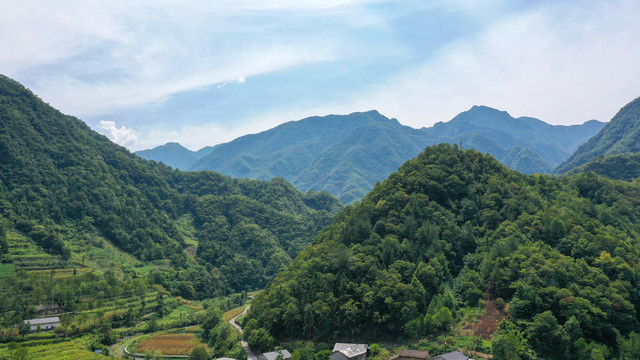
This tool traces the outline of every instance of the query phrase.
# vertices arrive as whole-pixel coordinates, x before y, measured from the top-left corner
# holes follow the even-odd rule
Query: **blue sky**
[[[500,0],[405,1],[329,0],[225,0],[191,1],[4,0],[0,22],[0,72],[18,80],[56,108],[86,121],[90,126],[133,151],[176,141],[194,150],[267,129],[284,122],[315,115],[340,114],[374,109],[407,125],[419,128],[446,120],[478,103],[507,111],[514,116],[532,116],[553,124],[572,124],[594,119],[608,121],[619,108],[640,95],[639,0],[584,1]]]

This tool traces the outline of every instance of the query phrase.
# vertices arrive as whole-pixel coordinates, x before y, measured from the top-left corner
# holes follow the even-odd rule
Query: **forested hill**
[[[600,156],[583,165],[579,166],[568,171],[566,174],[573,174],[592,171],[599,175],[608,177],[612,179],[631,181],[640,177],[640,153],[625,153],[606,156]]]
[[[160,270],[166,270],[170,276],[158,275],[152,280],[188,298],[203,298],[227,292],[261,288],[301,250],[341,207],[339,201],[327,193],[311,192],[304,194],[279,177],[270,181],[232,179],[211,171],[186,173],[138,157],[93,131],[80,120],[62,114],[46,104],[17,82],[1,75],[0,80],[0,225],[3,229],[1,262],[14,264],[16,269],[81,268],[95,264],[98,246],[107,242]],[[102,266],[121,269],[134,264],[107,263]],[[22,256],[26,247],[34,250],[30,257]]]
[[[483,106],[475,106],[447,122],[419,130],[404,126],[394,119],[389,119],[375,111],[310,118],[286,123],[262,133],[244,136],[226,144],[222,144],[193,165],[194,170],[210,169],[232,176],[267,180],[275,176],[283,177],[303,192],[310,189],[327,191],[338,197],[345,203],[351,203],[364,197],[377,181],[381,181],[394,171],[405,161],[415,156],[427,146],[444,142],[460,144],[465,148],[472,148],[489,153],[508,166],[525,173],[549,173],[581,144],[600,130],[604,124],[597,121],[589,121],[582,125],[564,126],[554,126],[533,118],[513,118],[508,113]],[[169,164],[172,160],[165,149],[155,148],[163,154],[164,158],[154,158]],[[149,158],[147,153],[138,153],[142,156]]]
[[[362,202],[344,209],[332,225],[323,230],[312,246],[306,249],[255,299],[246,327],[247,335],[269,333],[279,339],[299,338],[325,340],[350,339],[365,342],[377,339],[418,338],[445,331],[458,322],[474,329],[466,315],[475,312],[471,308],[490,303],[504,304],[507,320],[494,335],[493,355],[502,352],[502,358],[534,359],[533,350],[544,359],[566,359],[571,354],[590,354],[592,349],[614,351],[630,332],[639,330],[640,278],[640,184],[611,180],[589,173],[559,178],[542,175],[526,175],[510,170],[491,157],[472,150],[461,150],[456,146],[442,144],[427,149],[373,189]]]
[[[147,150],[136,151],[135,154],[145,159],[161,162],[174,168],[182,170],[187,170],[196,162],[203,157],[209,154],[215,148],[212,146],[208,146],[196,151],[189,150],[178,143],[172,142]]]
[[[622,108],[602,130],[577,149],[568,159],[558,166],[554,173],[561,174],[586,163],[597,157],[617,154],[632,153],[640,152],[640,98],[637,98]]]

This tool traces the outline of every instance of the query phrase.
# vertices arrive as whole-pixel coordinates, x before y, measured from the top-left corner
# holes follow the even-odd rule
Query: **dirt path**
[[[240,339],[240,343],[247,357],[247,360],[257,360],[257,356],[253,353],[249,347],[249,344],[245,341]],[[240,316],[246,315],[247,314],[249,310],[251,305],[248,305],[242,313],[229,320],[229,323],[237,329],[242,336],[243,332],[243,329],[236,323],[236,319]]]
[[[248,305],[244,310],[243,312],[237,315],[228,321],[233,326],[238,330],[240,334],[243,334],[243,331],[241,327],[236,323],[236,319],[239,317],[247,314],[251,306],[252,305]]]

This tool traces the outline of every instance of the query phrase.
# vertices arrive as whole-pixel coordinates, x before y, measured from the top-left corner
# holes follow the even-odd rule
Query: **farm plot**
[[[164,334],[160,334],[148,339],[142,340],[135,348],[136,353],[153,352],[159,352],[165,355],[189,355],[195,347],[204,345],[206,347],[195,335],[190,333],[184,334]]]

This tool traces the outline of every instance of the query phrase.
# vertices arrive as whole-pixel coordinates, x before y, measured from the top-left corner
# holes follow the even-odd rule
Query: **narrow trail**
[[[240,339],[240,343],[247,357],[247,360],[257,360],[257,356],[253,353],[249,347],[249,344],[245,341]],[[240,316],[246,315],[250,309],[251,305],[248,305],[243,312],[239,314],[233,318],[229,320],[229,323],[237,329],[241,336],[243,333],[243,329],[236,323],[236,319]]]

